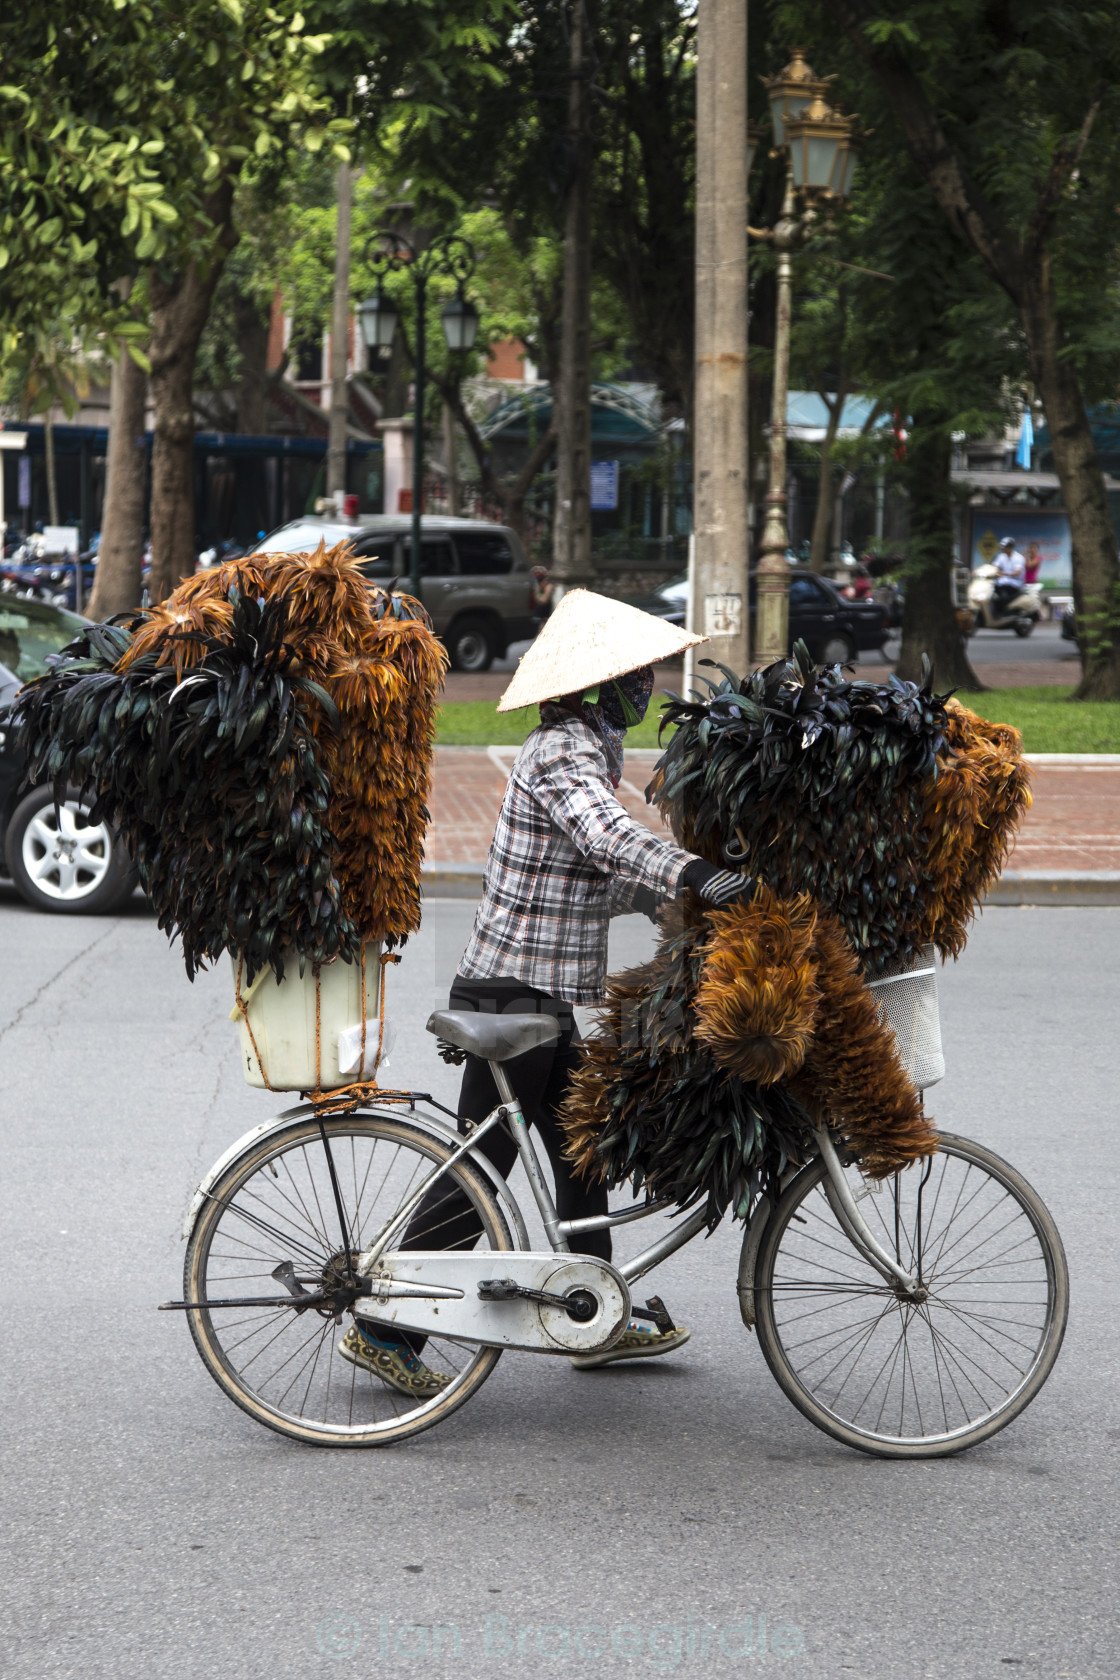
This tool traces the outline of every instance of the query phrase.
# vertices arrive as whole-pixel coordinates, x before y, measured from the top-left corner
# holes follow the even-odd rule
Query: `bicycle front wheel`
[[[1068,1311],[1068,1274],[1060,1236],[1044,1204],[1022,1176],[994,1153],[968,1140],[942,1133],[937,1155],[874,1186],[852,1167],[846,1173],[865,1220],[880,1244],[921,1280],[922,1298],[911,1302],[887,1282],[846,1236],[832,1209],[825,1163],[814,1160],[787,1186],[763,1233],[756,1274],[757,1330],[763,1353],[782,1390],[816,1426],[845,1444],[892,1459],[948,1456],[987,1439],[1018,1416],[1041,1389],[1058,1356]]]
[[[471,1396],[491,1372],[501,1351],[443,1336],[430,1336],[421,1356],[428,1369],[450,1379],[434,1396],[402,1392],[391,1380],[346,1357],[343,1342],[356,1323],[349,1307],[340,1314],[326,1303],[300,1308],[297,1291],[343,1299],[353,1263],[426,1179],[452,1155],[451,1145],[401,1117],[359,1113],[318,1121],[311,1115],[267,1136],[228,1165],[200,1208],[187,1247],[184,1284],[191,1330],[203,1362],[223,1391],[256,1421],[297,1440],[313,1445],[370,1446],[391,1444],[441,1421]],[[483,1171],[467,1157],[448,1170],[409,1222],[410,1246],[431,1248],[478,1247],[507,1251],[517,1246],[499,1202]],[[263,1300],[265,1304],[221,1306],[222,1301]]]

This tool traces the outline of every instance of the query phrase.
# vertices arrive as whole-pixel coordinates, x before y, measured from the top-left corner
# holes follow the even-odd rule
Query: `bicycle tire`
[[[201,1303],[263,1289],[284,1291],[272,1281],[272,1263],[290,1259],[311,1276],[326,1279],[345,1255],[341,1227],[331,1228],[336,1211],[318,1121],[309,1115],[252,1145],[226,1167],[199,1208],[188,1241],[184,1267],[184,1299],[200,1305],[187,1313],[193,1339],[205,1367],[226,1396],[257,1422],[303,1444],[337,1447],[392,1446],[444,1420],[476,1392],[495,1367],[501,1350],[450,1338],[431,1338],[442,1363],[452,1363],[448,1348],[468,1349],[466,1361],[442,1392],[429,1399],[401,1394],[340,1356],[338,1323],[314,1308],[311,1335],[303,1335],[309,1321],[289,1308],[207,1309]],[[437,1167],[452,1155],[452,1145],[398,1115],[361,1112],[324,1120],[354,1253],[366,1246],[408,1196],[425,1161]],[[448,1171],[444,1183],[465,1195],[482,1221],[484,1241],[497,1251],[518,1247],[504,1212],[485,1175],[466,1158]],[[281,1362],[276,1384],[292,1374],[283,1368],[297,1358],[302,1361],[286,1391],[269,1394],[266,1368],[276,1362],[273,1354],[250,1380],[247,1369],[279,1341],[304,1338]],[[282,1402],[310,1365],[302,1407]],[[379,1144],[394,1152],[387,1162],[383,1155],[374,1177],[373,1162]],[[371,1178],[377,1187],[373,1203],[363,1209]],[[393,1177],[387,1201],[378,1213],[375,1204]],[[244,1332],[235,1347],[231,1343],[234,1330]],[[256,1352],[246,1347],[256,1337],[261,1343]],[[271,1340],[260,1340],[275,1325]],[[408,1153],[418,1157],[410,1170]]]
[[[787,1185],[763,1232],[755,1275],[757,1337],[771,1371],[788,1398],[813,1424],[840,1442],[875,1456],[911,1459],[954,1455],[988,1439],[1020,1415],[1041,1390],[1059,1354],[1068,1312],[1068,1271],[1060,1235],[1045,1205],[1021,1174],[991,1150],[952,1134],[943,1134],[924,1182],[922,1164],[883,1182],[891,1219],[878,1212],[876,1237],[893,1236],[896,1254],[909,1266],[921,1260],[930,1298],[920,1304],[904,1302],[843,1233],[824,1192],[828,1172],[820,1159],[809,1164]],[[964,1266],[986,1243],[1014,1237],[1002,1254]],[[918,1386],[919,1373],[931,1421],[941,1409],[940,1428],[927,1427]],[[973,1223],[949,1240],[958,1212]],[[874,1341],[878,1344],[859,1379],[853,1373]],[[894,1349],[889,1346],[895,1308],[900,1328]],[[795,1268],[815,1266],[818,1274],[799,1278]],[[898,1405],[898,1427],[883,1425]],[[938,1212],[946,1186],[953,1201]],[[973,1249],[952,1254],[975,1235]],[[911,1429],[906,1428],[908,1376]],[[870,1374],[866,1400],[856,1403]],[[961,1345],[945,1336],[950,1324]]]

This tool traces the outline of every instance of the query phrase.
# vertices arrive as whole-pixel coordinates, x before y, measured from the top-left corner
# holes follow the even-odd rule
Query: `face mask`
[[[601,721],[610,727],[622,730],[640,724],[646,714],[652,693],[654,678],[652,666],[645,666],[585,692],[583,706],[597,710]]]
[[[626,729],[641,722],[648,708],[653,689],[654,675],[652,667],[646,666],[585,692],[581,708],[584,719],[602,740],[606,751],[612,785],[617,786],[621,778],[622,762],[622,740]]]

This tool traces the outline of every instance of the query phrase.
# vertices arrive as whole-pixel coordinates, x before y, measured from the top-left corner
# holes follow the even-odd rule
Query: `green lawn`
[[[1120,752],[1120,702],[1069,702],[1070,688],[1038,686],[990,690],[982,694],[960,693],[961,701],[991,720],[1010,723],[1022,731],[1027,752]],[[438,740],[447,745],[520,745],[539,719],[536,707],[498,715],[495,705],[487,702],[446,703],[439,711]],[[627,744],[640,747],[657,747],[657,714],[655,705],[644,723],[627,734]]]
[[[440,707],[438,721],[438,742],[447,745],[519,745],[539,721],[539,709],[535,706],[499,715],[494,704],[487,702],[454,702]],[[628,731],[626,738],[627,744],[644,747],[657,747],[657,723],[655,707],[651,705],[651,712],[641,725]]]
[[[963,703],[990,720],[1008,723],[1021,730],[1027,753],[1120,753],[1120,702],[1070,702],[1071,687],[1032,686],[990,690],[981,694],[962,692],[957,696]]]

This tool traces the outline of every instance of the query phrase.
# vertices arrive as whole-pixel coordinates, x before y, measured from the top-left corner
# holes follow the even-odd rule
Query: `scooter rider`
[[[449,998],[451,1010],[551,1014],[561,1027],[558,1039],[506,1063],[511,1083],[551,1162],[560,1219],[588,1218],[607,1212],[607,1187],[578,1178],[564,1156],[565,1139],[558,1114],[579,1056],[575,1007],[603,1001],[610,916],[635,911],[650,914],[687,887],[721,907],[753,891],[753,880],[697,858],[631,816],[616,795],[623,771],[623,735],[646,713],[655,680],[652,665],[704,640],[633,608],[580,589],[566,593],[523,658],[497,710],[538,704],[541,715],[513,765],[488,857],[480,907]],[[349,1330],[339,1347],[344,1356],[407,1394],[434,1395],[451,1379],[422,1363],[423,1337],[401,1335],[367,1320]],[[401,1247],[471,1247],[483,1231],[477,1214],[462,1193],[439,1189],[438,1240],[426,1235],[423,1203]],[[687,1329],[655,1330],[634,1321],[606,1353],[572,1358],[577,1369],[670,1352],[689,1339]],[[486,1061],[467,1055],[458,1109],[461,1129],[486,1117],[501,1101]],[[518,1158],[515,1143],[506,1131],[490,1132],[479,1147],[504,1177]],[[580,1251],[610,1260],[610,1231],[582,1233]]]
[[[1001,539],[994,564],[999,576],[993,592],[993,609],[996,617],[1000,617],[1007,613],[1011,603],[1022,591],[1025,583],[1026,563],[1025,558],[1015,547],[1013,537],[1006,536]]]

